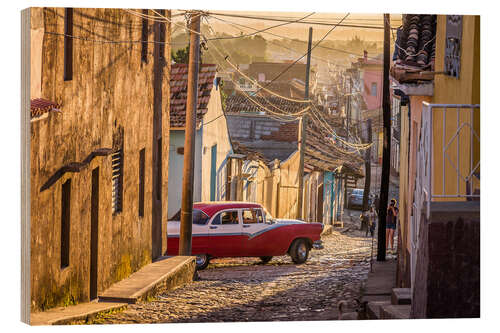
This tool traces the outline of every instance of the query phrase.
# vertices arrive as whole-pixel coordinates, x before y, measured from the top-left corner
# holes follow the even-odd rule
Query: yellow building
[[[468,258],[479,258],[478,239],[475,234],[479,229],[479,204],[468,203],[479,200],[480,144],[480,16],[440,15],[404,15],[404,26],[398,33],[397,59],[391,69],[391,75],[397,82],[397,88],[410,97],[409,118],[406,111],[401,111],[400,198],[400,221],[402,246],[399,250],[398,273],[398,287],[430,288],[425,279],[430,278],[433,267],[445,267],[452,264],[440,261],[433,256],[432,249],[428,247],[432,242],[447,241],[456,235],[473,238],[471,246],[464,252]],[[432,239],[440,232],[431,233],[431,229],[440,223],[433,223],[433,214],[438,208],[451,223],[443,238]],[[423,301],[418,296],[412,305],[413,317],[433,316],[430,304],[432,297]],[[449,244],[454,250],[444,257],[452,258],[463,250],[463,246]],[[463,235],[463,224],[473,223],[471,235]],[[470,306],[473,317],[478,306]],[[469,277],[479,273],[474,264],[474,270]],[[470,294],[478,297],[478,290],[473,290]],[[418,34],[407,33],[413,29],[418,29]],[[447,201],[448,206],[433,204]],[[460,212],[455,204],[462,202]],[[476,285],[475,279],[466,290]],[[467,210],[467,218],[461,218],[465,211]],[[419,45],[417,50],[412,49],[412,45]],[[454,265],[447,274],[453,274]],[[420,275],[424,266],[425,276]],[[428,262],[433,261],[433,266],[429,266]]]

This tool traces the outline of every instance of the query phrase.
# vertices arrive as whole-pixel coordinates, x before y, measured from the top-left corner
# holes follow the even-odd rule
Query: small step
[[[411,305],[411,289],[409,288],[393,288],[392,290],[391,301],[392,305]]]
[[[120,302],[132,304],[141,301],[143,301],[158,294],[175,288],[181,285],[192,282],[194,277],[196,264],[194,256],[176,256],[156,261],[142,268],[128,277],[114,284],[102,293],[98,295],[99,302]]]
[[[367,319],[381,319],[381,315],[380,310],[383,305],[390,305],[390,300],[385,300],[387,301],[372,301],[367,303],[366,312]]]
[[[410,317],[411,305],[395,305],[390,304],[386,305],[381,305],[380,308],[380,319],[410,319]]]
[[[81,304],[64,307],[53,308],[43,312],[39,312],[31,313],[30,318],[30,325],[60,325],[69,323],[80,320],[87,320],[98,315],[99,313],[113,311],[117,311],[127,307],[126,303],[91,302],[89,303],[81,303]]]

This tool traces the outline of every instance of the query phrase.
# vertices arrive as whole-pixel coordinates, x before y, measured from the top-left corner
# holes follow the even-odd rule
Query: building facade
[[[220,86],[216,80],[216,65],[210,64],[202,64],[198,80],[198,98],[195,139],[194,185],[193,196],[194,202],[207,201],[218,201],[225,199],[225,187],[228,158],[232,152],[226,120],[222,107]],[[170,181],[168,186],[169,190],[169,201],[168,218],[174,216],[181,209],[185,135],[185,118],[187,95],[187,64],[173,64],[171,81],[171,107],[170,114],[171,124],[170,133],[171,137],[169,149],[169,167]]]
[[[170,28],[168,24],[144,20],[119,9],[31,8],[31,15],[31,237],[31,310],[36,311],[88,301],[96,298],[100,292],[166,252],[166,225],[162,218],[166,213],[168,171],[166,162],[169,137],[169,65],[170,50],[166,41],[170,40]],[[141,40],[146,35],[143,43],[128,43],[119,41]],[[170,11],[162,11],[168,18]]]
[[[479,317],[479,209],[480,187],[479,131],[480,103],[480,16],[456,15],[405,15],[398,43],[405,52],[399,51],[396,62],[391,71],[399,89],[409,96],[409,118],[402,117],[402,137],[409,137],[409,145],[400,151],[401,174],[406,173],[405,185],[400,188],[400,200],[405,206],[400,215],[402,246],[399,251],[398,270],[398,282],[400,286],[412,287],[413,292],[411,317],[416,318]],[[411,29],[417,29],[417,34],[408,34]],[[419,70],[407,68],[408,63]]]

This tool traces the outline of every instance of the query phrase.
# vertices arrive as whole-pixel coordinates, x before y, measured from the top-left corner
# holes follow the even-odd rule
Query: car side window
[[[226,211],[220,213],[216,216],[212,222],[212,225],[221,225],[219,224],[225,225],[238,224],[239,222],[238,215],[238,211]]]
[[[243,223],[246,224],[251,224],[258,223],[256,216],[256,212],[255,210],[245,209],[242,213],[243,219]]]
[[[193,212],[193,224],[204,225],[208,222],[209,218],[209,216],[204,213],[204,212],[200,210],[194,209]]]
[[[220,225],[221,223],[221,213],[220,213],[216,215],[213,219],[211,223],[213,225]]]
[[[257,223],[264,223],[264,218],[262,212],[262,210],[260,209],[254,209],[253,211],[255,212],[255,216],[257,221]]]

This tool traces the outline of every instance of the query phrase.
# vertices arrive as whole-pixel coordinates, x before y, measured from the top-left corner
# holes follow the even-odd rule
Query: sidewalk
[[[128,277],[114,284],[109,288],[98,295],[98,300],[87,303],[83,303],[72,306],[55,308],[42,312],[32,313],[30,317],[30,325],[54,325],[70,323],[79,320],[87,320],[96,316],[100,313],[119,310],[126,308],[128,304],[133,303],[146,301],[151,297],[193,281],[196,265],[194,256],[176,256],[174,257],[166,257],[145,266]]]
[[[410,319],[410,306],[408,302],[409,292],[404,289],[400,289],[396,288],[396,278],[397,262],[395,258],[388,255],[386,261],[373,261],[372,271],[368,275],[367,281],[366,281],[362,298],[362,303],[367,302],[366,307],[366,313],[367,319]]]

